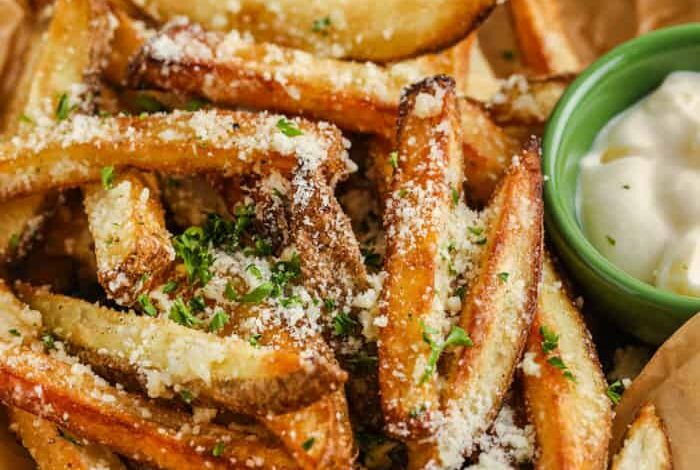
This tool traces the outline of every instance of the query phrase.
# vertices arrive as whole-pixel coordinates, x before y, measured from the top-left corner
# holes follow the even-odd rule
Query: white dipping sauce
[[[579,181],[579,215],[587,238],[608,260],[634,277],[668,291],[700,298],[700,72],[673,72],[658,89],[610,121],[598,135],[590,152],[582,160]]]

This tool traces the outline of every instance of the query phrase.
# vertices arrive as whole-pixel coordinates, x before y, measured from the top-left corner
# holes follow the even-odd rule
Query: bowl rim
[[[562,96],[546,125],[543,140],[542,166],[545,179],[544,196],[546,220],[551,229],[558,231],[561,238],[576,254],[579,259],[600,278],[626,291],[653,303],[688,310],[700,310],[700,298],[677,294],[664,290],[642,281],[627,273],[604,257],[592,244],[585,235],[575,215],[570,217],[558,187],[556,173],[556,164],[563,139],[563,135],[568,123],[568,118],[575,110],[577,104],[587,97],[591,90],[601,78],[619,66],[623,61],[623,57],[638,54],[644,51],[675,47],[678,42],[685,43],[696,41],[700,46],[700,22],[659,29],[628,41],[616,47],[597,60],[575,79]]]

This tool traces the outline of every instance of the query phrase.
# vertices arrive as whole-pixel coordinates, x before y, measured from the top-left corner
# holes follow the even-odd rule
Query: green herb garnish
[[[246,303],[251,303],[255,304],[261,302],[272,294],[275,288],[274,284],[271,282],[263,282],[251,291],[245,294],[241,298],[241,302]]]
[[[138,303],[141,305],[143,312],[147,315],[155,318],[158,314],[157,310],[153,304],[150,298],[147,294],[140,294],[137,298]]]
[[[316,33],[323,35],[327,35],[331,24],[331,20],[329,16],[325,16],[327,17],[320,18],[313,21],[312,26],[312,31]]]
[[[222,456],[225,448],[225,446],[224,442],[220,441],[216,443],[216,444],[212,450],[212,454],[213,456],[218,458]]]
[[[352,331],[357,322],[346,313],[345,312],[341,312],[333,317],[334,332],[336,336],[348,336]]]
[[[224,312],[223,310],[219,310],[213,315],[208,326],[208,330],[211,332],[215,332],[221,329],[228,323],[230,319],[229,315]]]
[[[302,444],[302,448],[306,451],[308,452],[313,446],[315,442],[315,438],[313,437],[312,437],[303,442]]]
[[[173,280],[171,280],[166,283],[162,289],[165,294],[169,294],[177,290],[178,286],[177,282]]]
[[[609,398],[613,404],[617,405],[620,401],[625,390],[624,385],[621,380],[616,380],[607,387],[606,393]]]
[[[69,102],[69,98],[67,93],[64,93],[59,96],[55,114],[56,120],[60,122],[67,119],[71,112],[75,110],[77,106],[71,106]]]
[[[114,167],[110,166],[106,166],[101,169],[101,177],[102,185],[104,189],[109,190],[113,188],[115,176],[114,171]]]
[[[290,121],[285,118],[280,118],[277,122],[276,126],[283,134],[289,137],[294,137],[302,135],[303,133],[296,125],[294,122]]]
[[[13,328],[8,330],[9,333],[14,336],[19,337],[21,336],[21,334],[17,329]]]
[[[178,297],[175,300],[170,310],[169,314],[169,318],[179,324],[184,326],[191,327],[200,323],[202,323],[200,319],[193,315],[189,307],[183,302],[182,298]]]
[[[544,325],[539,328],[539,331],[542,337],[541,346],[542,350],[546,355],[558,347],[559,335],[550,329],[545,325]]]
[[[389,160],[390,164],[393,169],[397,169],[398,167],[398,152],[396,151],[392,151],[389,155]]]
[[[423,330],[422,336],[424,341],[430,346],[431,351],[426,368],[419,382],[419,386],[426,382],[432,375],[437,365],[439,359],[444,350],[450,347],[463,346],[470,347],[474,345],[466,332],[460,327],[456,326],[452,328],[444,342],[438,342],[433,339],[433,335],[439,335],[438,331],[428,326],[421,322]]]

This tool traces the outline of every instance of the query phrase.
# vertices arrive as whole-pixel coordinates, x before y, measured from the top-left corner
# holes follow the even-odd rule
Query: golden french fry
[[[163,210],[160,204],[158,185],[154,175],[131,170],[107,172],[104,183],[93,183],[83,187],[85,208],[88,215],[90,231],[94,239],[98,278],[109,296],[125,306],[135,302],[139,293],[148,290],[159,282],[161,276],[171,265],[175,258],[175,253],[170,240],[170,235],[165,227]]]
[[[501,126],[518,125],[534,126],[544,124],[549,117],[560,98],[568,86],[575,77],[574,75],[563,75],[535,78],[529,78],[519,75],[514,75],[505,81],[498,94],[493,97],[489,104],[489,111],[495,122]]]
[[[412,453],[412,468],[434,465],[444,468],[460,468],[465,455],[471,454],[477,438],[488,429],[500,408],[504,396],[510,385],[525,342],[537,299],[537,288],[540,278],[543,237],[543,206],[541,197],[542,183],[539,159],[539,145],[533,139],[514,161],[498,189],[486,213],[488,227],[480,264],[463,305],[459,326],[471,337],[472,345],[458,348],[447,364],[447,374],[442,396],[443,415],[435,435],[417,444]]]
[[[381,62],[400,59],[443,48],[465,37],[496,4],[496,0],[471,0],[456,2],[447,0],[419,1],[391,0],[383,2],[368,1],[348,3],[341,0],[302,2],[295,0],[286,0],[272,4],[251,0],[239,1],[232,5],[212,0],[201,1],[194,4],[172,0],[147,0],[138,4],[156,19],[168,20],[178,16],[186,16],[210,29],[229,31],[234,29],[251,34],[256,40],[274,43],[305,50],[319,55]]]
[[[218,171],[230,175],[272,169],[288,174],[299,168],[319,168],[332,185],[347,174],[349,164],[342,136],[334,127],[324,123],[314,124],[298,119],[288,120],[282,116],[238,111],[199,111],[151,115],[143,117],[122,116],[105,118],[77,115],[44,132],[29,134],[0,143],[0,200],[54,187],[66,187],[99,180],[101,171],[105,167],[133,166],[145,170],[163,170],[179,173]]]
[[[560,17],[559,6],[555,0],[512,0],[509,4],[514,21],[514,26],[523,62],[537,73],[544,74],[555,74],[577,72],[582,68],[582,64],[576,53],[572,48],[567,37]]]
[[[647,402],[640,410],[627,432],[622,449],[613,457],[611,470],[631,470],[643,467],[652,470],[669,470],[673,468],[671,451],[667,436],[664,429],[663,423],[656,413],[654,405]]]
[[[116,452],[137,461],[153,464],[163,469],[190,470],[205,468],[218,469],[233,469],[256,463],[282,469],[296,468],[295,463],[279,445],[258,429],[232,426],[224,427],[212,424],[194,423],[190,415],[160,406],[111,386],[93,374],[83,364],[66,362],[26,347],[9,347],[4,343],[0,352],[0,401],[56,423],[71,434],[106,446]]]
[[[579,312],[570,299],[549,257],[545,256],[543,266],[543,276],[537,308],[530,331],[522,364],[522,380],[529,418],[534,427],[538,449],[535,466],[540,469],[563,468],[598,469],[606,466],[612,418],[610,401],[606,395],[606,384],[588,331]]]
[[[9,408],[9,415],[13,431],[17,434],[23,445],[30,453],[40,470],[63,470],[67,469],[86,470],[102,469],[107,470],[126,470],[126,468],[116,456],[103,446],[90,443],[69,434],[59,428],[51,422],[17,408]]]
[[[446,320],[445,302],[448,295],[443,284],[449,285],[448,267],[438,254],[448,242],[447,224],[451,213],[456,210],[457,201],[453,201],[455,191],[459,195],[463,174],[459,117],[454,81],[443,76],[425,80],[411,87],[403,98],[398,129],[398,153],[394,154],[396,171],[385,204],[385,221],[387,245],[385,268],[388,274],[383,289],[381,315],[387,317],[387,325],[379,331],[379,377],[383,410],[389,431],[401,438],[424,436],[431,431],[430,421],[439,407],[439,390],[435,374],[431,374],[428,364],[432,349],[423,339],[427,329],[441,330]],[[434,307],[434,298],[442,303],[442,307]]]
[[[258,348],[237,337],[223,338],[179,325],[169,320],[120,313],[74,298],[52,294],[25,286],[21,291],[22,299],[41,313],[45,327],[67,343],[88,363],[134,377],[153,396],[168,396],[172,389],[187,389],[202,402],[214,403],[233,411],[254,414],[269,412],[277,413],[293,410],[310,404],[345,382],[346,375],[339,367],[322,357],[305,357],[293,351]]]

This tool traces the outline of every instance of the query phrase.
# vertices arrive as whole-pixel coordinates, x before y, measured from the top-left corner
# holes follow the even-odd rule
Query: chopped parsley
[[[412,418],[416,418],[422,415],[426,410],[427,409],[425,404],[420,404],[422,405],[417,405],[409,411],[409,417]]]
[[[250,263],[245,269],[245,271],[250,272],[257,280],[261,280],[263,276],[261,271],[260,271],[259,267],[254,264]]]
[[[20,122],[33,125],[35,124],[34,120],[27,115],[25,114],[21,114],[19,118]]]
[[[484,234],[484,229],[480,227],[470,226],[469,228],[468,226],[468,231],[477,238],[474,242],[475,244],[479,245],[483,245],[487,243],[487,239],[485,235]]]
[[[450,347],[462,346],[471,347],[473,343],[466,332],[460,327],[456,326],[452,328],[444,342],[438,342],[433,339],[433,335],[439,335],[438,331],[426,325],[421,322],[423,330],[422,336],[424,341],[430,346],[431,351],[426,368],[419,382],[419,386],[426,382],[432,375],[437,365],[439,359],[444,350]]]
[[[315,438],[314,437],[310,437],[302,443],[302,448],[307,452],[312,448],[315,442]]]
[[[615,246],[616,244],[616,240],[612,237],[608,235],[606,235],[606,238],[608,242],[611,246]]]
[[[625,389],[624,385],[621,380],[616,380],[607,387],[606,393],[609,398],[613,404],[617,405],[620,401],[623,393]]]
[[[77,106],[71,106],[69,100],[68,94],[63,92],[59,97],[55,113],[56,119],[59,122],[67,119],[71,112],[75,110]]]
[[[192,112],[200,110],[200,109],[208,104],[208,101],[198,98],[193,98],[186,103],[184,107],[185,111],[190,111]]]
[[[541,346],[543,353],[549,355],[553,351],[559,347],[559,335],[551,329],[545,325],[542,325],[539,330],[542,337]],[[547,363],[562,371],[564,377],[576,383],[576,378],[560,356],[556,355],[553,355],[547,358]]]
[[[218,458],[222,456],[224,452],[225,446],[224,442],[220,441],[216,443],[216,444],[212,450],[212,454],[213,456]]]
[[[545,325],[540,327],[539,331],[542,337],[541,346],[542,350],[546,355],[558,347],[559,335],[550,329]]]
[[[276,126],[282,133],[288,137],[294,137],[302,135],[303,133],[296,125],[294,122],[290,121],[285,118],[280,118],[277,122]]]
[[[13,233],[10,238],[8,243],[8,247],[10,252],[14,252],[18,249],[20,241],[20,238],[18,233]]]
[[[408,193],[408,190],[403,188],[399,190],[398,195],[400,198],[404,198]]]
[[[344,312],[339,312],[333,319],[334,332],[336,336],[347,336],[352,333],[353,329],[357,322],[346,313]]]
[[[190,391],[186,389],[181,389],[179,393],[179,394],[181,398],[185,403],[190,404],[193,400],[194,397]]]
[[[165,294],[169,294],[173,292],[178,289],[178,285],[177,281],[171,280],[166,283],[162,289]]]
[[[390,164],[393,169],[397,169],[398,167],[398,152],[396,151],[392,151],[389,155],[389,160]]]
[[[147,315],[155,318],[158,314],[157,310],[153,304],[150,298],[147,294],[140,294],[137,298],[138,303],[141,305],[143,312]]]
[[[378,357],[375,355],[371,355],[364,352],[360,352],[354,356],[347,359],[347,363],[353,366],[358,367],[371,367],[375,365],[378,361]]]
[[[21,337],[21,334],[17,329],[13,328],[11,329],[9,329],[8,332],[12,335],[17,337]]]
[[[336,303],[334,299],[330,298],[327,298],[323,300],[325,310],[328,312],[333,312],[336,308]]]
[[[63,429],[62,428],[58,428],[58,433],[60,437],[73,444],[79,446],[81,446],[81,444],[77,438]]]
[[[497,274],[497,277],[503,282],[507,282],[507,281],[509,277],[509,273],[507,272],[501,272]]]
[[[140,113],[155,113],[159,112],[166,111],[166,107],[160,102],[152,96],[147,93],[139,92],[135,99],[135,103]]]
[[[205,310],[206,306],[204,299],[201,295],[196,295],[192,297],[191,297],[188,303],[190,308],[193,312],[200,312]]]
[[[452,202],[454,206],[457,206],[459,202],[459,193],[456,187],[451,187],[451,194]]]
[[[271,282],[267,281],[268,282],[264,282],[256,287],[251,291],[243,295],[240,300],[244,303],[251,303],[255,304],[261,302],[272,294],[275,289],[275,285]]]
[[[464,297],[466,293],[466,289],[465,286],[459,286],[455,291],[455,295],[459,297],[461,299],[459,300],[464,300]]]
[[[208,326],[208,330],[211,332],[215,332],[221,329],[228,323],[230,319],[229,315],[224,312],[223,310],[219,310],[213,315]]]
[[[249,339],[249,344],[255,347],[258,347],[260,344],[260,339],[262,338],[262,334],[258,333],[259,334],[253,334]]]
[[[193,315],[189,307],[183,302],[182,298],[178,297],[175,300],[170,310],[169,314],[169,318],[179,324],[188,327],[192,327],[202,322],[200,319]]]
[[[106,166],[101,169],[101,180],[103,188],[107,190],[111,189],[114,185],[115,174],[114,173],[114,166]]]
[[[516,57],[516,55],[515,51],[508,49],[501,51],[501,57],[505,60],[510,61],[514,61]]]
[[[40,337],[41,340],[44,346],[44,347],[47,351],[51,350],[55,348],[55,339],[51,333],[46,333]]]
[[[213,261],[213,257],[209,251],[208,241],[203,229],[199,227],[190,227],[181,234],[173,238],[173,245],[177,256],[183,260],[189,283],[192,284],[199,280],[202,286],[206,285],[213,276],[209,269]]]
[[[631,188],[629,184],[626,184],[622,186],[623,188],[624,189],[629,190]]]
[[[312,31],[319,34],[324,35],[328,35],[328,30],[331,25],[331,20],[329,16],[326,17],[315,19],[312,24]]]
[[[361,249],[361,253],[362,253],[365,265],[373,268],[378,269],[382,267],[382,259],[381,255],[377,253],[370,249]]]
[[[229,280],[225,286],[224,295],[228,300],[232,301],[236,301],[238,298],[238,292],[234,289],[232,285]]]

